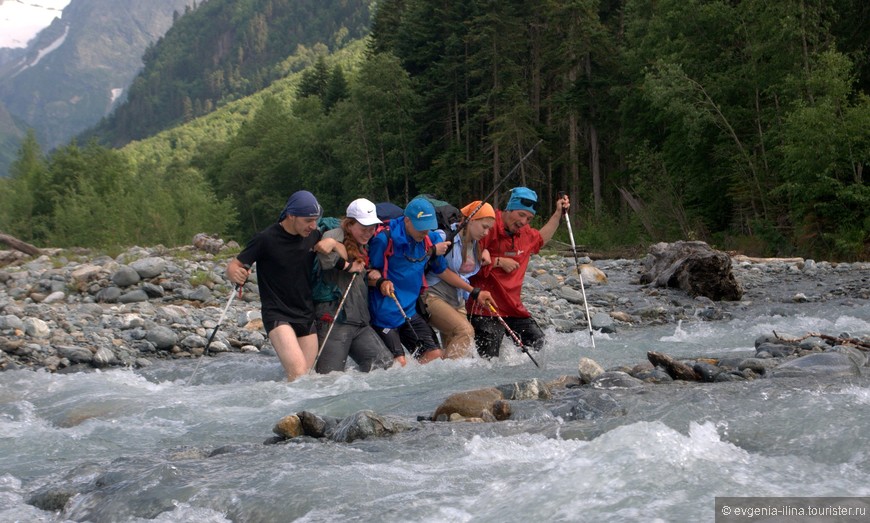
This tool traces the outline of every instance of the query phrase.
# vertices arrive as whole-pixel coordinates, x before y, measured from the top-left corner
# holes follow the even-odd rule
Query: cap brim
[[[428,230],[433,230],[437,229],[437,221],[434,217],[420,218],[421,219],[414,218],[410,218],[411,222],[415,229],[419,231]]]
[[[377,225],[382,223],[382,221],[376,217],[367,217],[365,218],[355,218],[357,222],[364,226],[370,226]]]

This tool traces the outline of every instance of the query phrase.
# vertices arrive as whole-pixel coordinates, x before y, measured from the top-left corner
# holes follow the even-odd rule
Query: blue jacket
[[[387,271],[386,278],[393,283],[396,296],[408,318],[413,317],[416,313],[416,301],[422,289],[425,269],[430,260],[426,252],[426,241],[417,242],[406,233],[403,216],[389,221],[389,231],[383,230],[372,238],[369,243],[370,266],[383,274],[386,261]],[[369,307],[372,325],[382,328],[398,328],[404,323],[404,319],[395,302],[390,296],[383,296],[379,290],[373,289],[369,293]],[[439,274],[446,270],[447,264],[443,256],[434,256],[429,267],[430,271]],[[429,233],[429,237],[433,244],[442,241],[434,231]],[[385,259],[385,254],[391,238],[393,255]]]

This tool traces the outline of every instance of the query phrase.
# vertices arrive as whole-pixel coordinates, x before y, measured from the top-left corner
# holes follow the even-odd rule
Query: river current
[[[754,337],[774,331],[799,335],[811,331],[858,336],[870,334],[870,304],[807,304],[788,316],[761,310],[720,321],[693,320],[595,334],[595,350],[587,332],[560,333],[549,329],[540,369],[507,343],[499,360],[442,361],[364,374],[354,371],[284,382],[276,357],[264,354],[226,354],[204,360],[189,385],[196,361],[161,361],[145,369],[63,374],[17,370],[0,373],[0,521],[249,522],[418,521],[422,522],[591,521],[713,521],[716,496],[870,496],[870,451],[866,444],[870,423],[870,381],[865,377],[826,380],[764,379],[738,383],[649,385],[644,393],[613,393],[627,414],[600,420],[565,421],[543,413],[498,423],[427,423],[420,429],[385,438],[343,443],[307,439],[276,445],[263,445],[279,418],[302,410],[341,418],[362,409],[411,418],[430,415],[449,393],[537,378],[544,380],[576,374],[579,357],[590,357],[605,367],[643,362],[647,351],[656,350],[679,357],[752,353]],[[40,493],[66,490],[72,494],[59,511],[41,510],[28,502]]]

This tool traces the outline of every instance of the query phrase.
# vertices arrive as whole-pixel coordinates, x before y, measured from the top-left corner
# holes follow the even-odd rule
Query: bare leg
[[[454,308],[438,297],[431,295],[427,295],[427,305],[430,315],[429,324],[440,331],[444,349],[445,358],[456,359],[454,358],[470,357],[474,343],[474,330],[467,319],[464,306],[458,309]]]
[[[298,377],[306,374],[314,363],[317,351],[317,338],[316,334],[307,335],[298,339],[291,326],[287,325],[279,325],[270,331],[269,336],[270,341],[276,352],[287,376],[288,381],[293,381]]]
[[[418,359],[418,363],[424,364],[435,360],[442,359],[444,356],[442,349],[433,349],[435,350],[430,350],[422,354]]]

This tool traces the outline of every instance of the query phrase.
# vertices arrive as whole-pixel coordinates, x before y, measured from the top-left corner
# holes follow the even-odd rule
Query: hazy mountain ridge
[[[210,0],[179,20],[156,45],[147,49],[144,57],[145,67],[131,85],[128,97],[111,116],[83,135],[79,139],[98,138],[100,142],[116,146],[143,139],[180,124],[210,113],[217,107],[260,91],[295,70],[286,59],[303,49],[320,45],[334,51],[369,33],[371,2],[364,0],[250,0],[243,2],[231,0]]]
[[[64,143],[108,114],[119,100],[118,94],[127,88],[142,66],[142,55],[146,48],[157,40],[173,24],[173,13],[182,12],[194,0],[169,0],[158,2],[143,2],[136,0],[74,0],[63,10],[63,17],[55,20],[32,40],[25,50],[8,50],[0,64],[0,102],[20,123],[16,126],[0,121],[0,144],[21,136],[27,127],[33,128],[43,148],[48,150]],[[0,148],[0,174],[5,174],[14,156],[14,147],[12,152]]]

